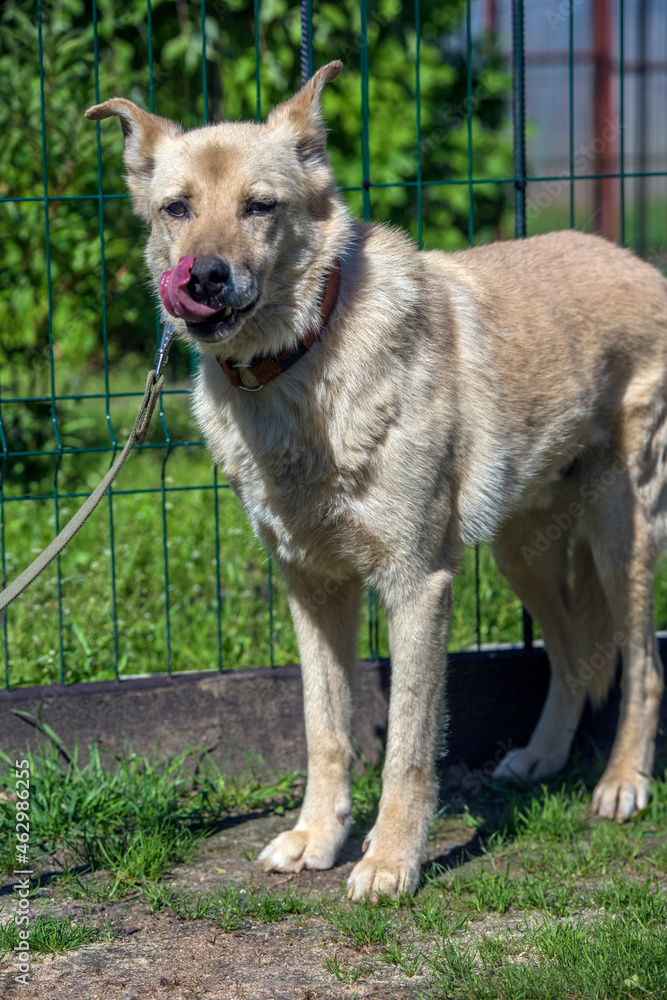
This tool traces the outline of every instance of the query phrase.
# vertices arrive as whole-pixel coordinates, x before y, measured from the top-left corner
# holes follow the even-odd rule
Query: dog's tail
[[[572,610],[574,641],[574,661],[577,675],[586,682],[586,693],[595,709],[603,703],[614,680],[621,647],[612,640],[615,633],[612,615],[598,575],[590,545],[584,540],[577,540],[573,554],[573,566],[574,576],[572,598]]]

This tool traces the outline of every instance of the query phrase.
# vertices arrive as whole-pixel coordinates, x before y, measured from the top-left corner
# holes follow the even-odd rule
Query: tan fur
[[[502,570],[541,625],[552,664],[552,683],[541,718],[527,749],[514,751],[499,764],[498,775],[534,780],[562,768],[587,695],[599,702],[609,686],[619,649],[623,659],[623,699],[616,743],[592,801],[600,815],[624,819],[646,804],[663,675],[653,634],[652,577],[656,555],[664,540],[667,437],[667,285],[660,274],[628,252],[592,236],[567,231],[450,254],[418,252],[403,233],[351,220],[336,190],[325,147],[319,99],[322,86],[342,68],[332,62],[290,101],[274,110],[266,124],[226,123],[186,132],[117,99],[88,111],[89,118],[120,115],[126,134],[128,181],[137,211],[152,224],[146,255],[154,283],[185,254],[224,256],[233,266],[241,288],[260,291],[257,307],[237,328],[210,344],[179,320],[179,332],[200,350],[201,364],[194,390],[194,411],[212,453],[241,499],[255,530],[272,552],[286,577],[302,663],[309,764],[306,798],[296,828],[278,837],[261,852],[264,869],[287,871],[331,866],[349,828],[353,669],[360,589],[365,582],[377,588],[388,612],[392,666],[388,742],[379,813],[365,853],[348,880],[351,899],[415,889],[436,795],[435,759],[442,705],[451,585],[464,543],[490,537]],[[337,256],[343,265],[340,297],[320,341],[290,369],[254,395],[229,386],[215,355],[243,360],[294,345],[316,320],[326,272]],[[261,217],[247,217],[242,206],[255,197],[274,198],[278,207]],[[175,198],[188,200],[188,219],[170,218],[162,207]]]

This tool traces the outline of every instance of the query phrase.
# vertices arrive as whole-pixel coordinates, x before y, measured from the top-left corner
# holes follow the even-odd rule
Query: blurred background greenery
[[[105,195],[123,195],[122,136],[117,122],[102,125],[102,176],[99,182],[96,128],[83,118],[83,111],[96,100],[119,94],[191,128],[204,122],[201,4],[153,1],[150,43],[145,0],[99,0],[97,7],[97,91],[95,37],[91,5],[80,0],[58,0],[42,4],[46,180],[50,199],[85,197],[79,201],[51,201],[49,215],[54,343],[57,355],[59,389],[70,369],[92,361],[103,364],[102,315],[106,308],[109,360],[138,351],[137,332],[152,330],[151,303],[145,289],[140,230],[125,199],[104,202],[105,302],[100,293],[102,275],[97,198],[99,183]],[[385,0],[375,7],[369,23],[370,105],[369,151],[373,184],[394,184],[371,192],[372,217],[417,231],[416,189],[399,183],[416,181],[417,118],[415,84],[416,38],[412,6]],[[9,279],[0,303],[3,394],[43,395],[48,389],[48,313],[43,203],[5,202],[2,207],[3,269]],[[0,131],[0,193],[1,197],[41,198],[44,191],[36,4],[9,0],[0,13]],[[424,180],[468,177],[468,145],[466,51],[451,45],[452,32],[460,23],[465,3],[422,3],[421,60],[421,118]],[[315,66],[340,56],[346,71],[324,95],[324,108],[331,132],[330,150],[341,187],[361,185],[361,92],[359,4],[346,2],[318,4],[314,34]],[[205,65],[209,121],[257,117],[255,27],[252,4],[215,2],[205,6]],[[475,45],[472,66],[472,169],[476,177],[511,177],[511,141],[505,109],[509,78],[490,37]],[[299,8],[283,0],[265,0],[259,6],[260,107],[262,115],[299,86]],[[423,206],[426,244],[451,249],[469,245],[469,190],[464,186],[425,188]],[[473,192],[474,241],[490,240],[500,232],[507,215],[503,185],[490,184]],[[361,215],[361,193],[348,192],[352,209]]]

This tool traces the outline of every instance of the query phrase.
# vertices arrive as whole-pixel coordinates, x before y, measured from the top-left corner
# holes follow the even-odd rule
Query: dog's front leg
[[[361,585],[355,580],[342,581],[332,578],[299,577],[288,569],[284,572],[287,579],[290,606],[300,652],[308,755],[308,770],[306,791],[298,822],[294,828],[271,841],[259,856],[265,871],[295,872],[304,869],[326,869],[332,866],[349,830],[351,820],[350,775],[353,758],[351,741],[352,691],[356,658],[356,643]]]
[[[376,823],[366,839],[366,855],[354,868],[348,880],[348,897],[377,899],[379,895],[395,896],[403,892],[413,892],[417,885],[427,834],[437,800],[435,761],[443,703],[447,631],[451,601],[452,573],[444,570],[431,574],[410,598],[387,606],[391,660],[391,686],[387,751],[383,773],[383,789]]]

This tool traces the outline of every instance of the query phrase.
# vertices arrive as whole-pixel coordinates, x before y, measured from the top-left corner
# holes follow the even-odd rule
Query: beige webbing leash
[[[156,355],[157,368],[148,373],[145,392],[138,414],[127,442],[121,453],[100,483],[54,540],[50,544],[19,577],[0,593],[0,613],[25,590],[56,557],[65,547],[82,526],[98,505],[118,474],[135,444],[141,444],[145,441],[154,409],[164,383],[164,375],[162,371],[174,333],[172,325],[165,322],[160,347]]]

